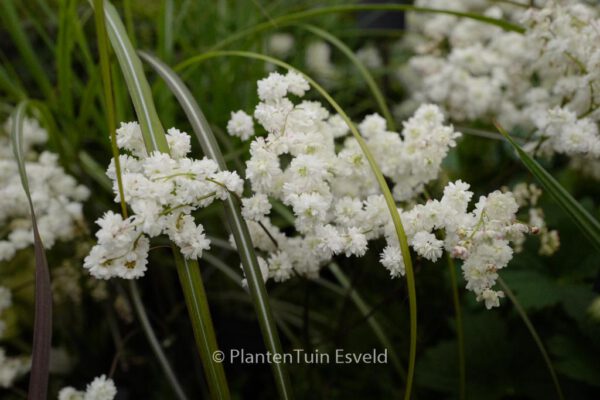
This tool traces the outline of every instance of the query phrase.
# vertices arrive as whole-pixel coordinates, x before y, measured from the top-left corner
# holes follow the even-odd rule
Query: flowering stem
[[[416,359],[417,333],[417,300],[414,274],[408,242],[396,204],[385,178],[366,143],[349,117],[341,107],[324,88],[308,75],[281,60],[258,53],[242,51],[211,51],[190,58],[180,64],[177,69],[181,69],[199,63],[208,59],[220,57],[240,57],[261,60],[301,74],[329,103],[345,121],[367,159],[384,197],[390,213],[397,235],[404,261],[409,299],[410,321],[410,345],[407,378],[404,399],[409,400],[411,397]]]
[[[459,400],[466,400],[466,370],[464,340],[464,332],[463,327],[461,306],[460,302],[456,272],[456,269],[454,261],[448,253],[447,258],[453,295],[453,300],[455,312],[455,320],[457,337],[458,349],[459,377]]]

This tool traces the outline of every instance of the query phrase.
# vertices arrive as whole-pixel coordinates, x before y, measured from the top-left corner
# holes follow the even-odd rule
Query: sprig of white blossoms
[[[83,227],[82,202],[88,198],[89,190],[84,186],[78,185],[75,179],[66,173],[58,163],[58,156],[50,152],[37,153],[34,147],[46,143],[48,136],[46,130],[42,128],[36,120],[27,118],[23,122],[23,150],[26,159],[25,166],[29,182],[29,187],[36,215],[39,232],[46,248],[51,248],[57,240],[69,240]],[[0,228],[0,261],[11,260],[17,251],[32,245],[34,239],[28,202],[20,178],[8,134],[11,129],[11,122],[9,119],[4,125],[4,134],[0,134]]]
[[[30,367],[30,358],[22,356],[10,357],[12,356],[7,356],[4,348],[0,347],[0,388],[8,388],[12,386],[15,380],[29,371]],[[0,286],[0,319],[4,311],[11,307],[12,301],[11,291],[7,287]],[[0,320],[0,340],[3,336],[6,328],[6,323],[2,320]]]
[[[258,82],[258,94],[261,101],[255,108],[254,117],[267,133],[266,137],[255,137],[250,146],[250,158],[246,164],[246,177],[252,186],[253,195],[242,200],[244,216],[248,222],[254,245],[264,257],[259,259],[264,278],[281,282],[296,274],[314,277],[318,275],[319,269],[337,255],[361,257],[366,253],[369,241],[385,237],[388,245],[381,254],[381,261],[393,277],[404,275],[404,265],[387,206],[366,159],[354,137],[348,135],[349,128],[340,116],[330,114],[319,102],[303,101],[294,105],[288,95],[302,97],[310,86],[299,74],[290,71],[285,75],[273,73]],[[394,197],[408,206],[400,211],[410,244],[419,255],[432,261],[439,260],[444,249],[465,261],[463,270],[468,286],[487,307],[497,306],[502,293],[493,289],[498,270],[504,267],[513,256],[509,241],[518,240],[529,228],[514,219],[518,207],[511,193],[496,192],[480,199],[473,211],[469,212],[467,206],[472,195],[467,184],[459,181],[448,185],[441,201],[434,200],[422,205],[413,205],[417,197],[423,192],[425,184],[437,178],[441,163],[460,134],[444,124],[442,114],[437,106],[423,105],[404,123],[402,134],[388,131],[384,119],[376,114],[368,116],[357,126],[387,179],[392,183]],[[281,203],[293,211],[295,234],[285,234],[271,222],[272,202]]]
[[[536,8],[524,8],[505,3],[488,4],[476,1],[462,1],[418,0],[415,5],[479,13],[524,24],[527,31],[523,34],[510,32],[476,21],[445,15],[410,15],[413,34],[403,41],[417,52],[401,75],[413,94],[412,103],[431,101],[445,108],[455,121],[472,121],[495,118],[509,129],[518,127],[533,131],[536,139],[527,147],[542,154],[563,153],[577,159],[591,160],[597,167],[600,156],[600,136],[598,130],[600,119],[600,25],[599,6],[577,0],[559,0],[536,3]],[[575,163],[586,165],[587,161]],[[403,107],[411,107],[410,102]]]
[[[117,144],[120,149],[128,151],[129,155],[119,155],[125,200],[134,213],[126,219],[110,211],[97,221],[100,229],[96,234],[98,241],[84,261],[84,265],[94,277],[102,279],[117,277],[128,279],[139,278],[145,274],[150,238],[165,234],[177,245],[185,258],[192,259],[201,257],[203,251],[209,249],[210,243],[205,235],[203,226],[196,223],[191,213],[200,208],[207,207],[216,199],[225,200],[231,191],[241,197],[243,182],[235,172],[219,171],[218,166],[213,160],[206,158],[199,160],[186,157],[190,151],[190,136],[174,128],[168,129],[167,138],[171,154],[156,152],[149,154],[145,150],[140,126],[135,122],[121,124],[117,132]],[[112,160],[106,173],[114,182],[115,201],[119,202],[119,195],[114,160]]]
[[[104,375],[95,378],[92,382],[88,384],[85,391],[79,391],[72,387],[66,387],[60,390],[58,396],[58,400],[113,400],[117,394],[117,389],[112,379],[108,378]]]

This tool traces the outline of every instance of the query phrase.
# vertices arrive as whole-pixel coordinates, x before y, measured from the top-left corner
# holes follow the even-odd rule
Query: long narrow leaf
[[[368,86],[380,109],[387,122],[387,128],[392,131],[395,131],[395,121],[386,103],[383,95],[372,75],[362,62],[347,45],[335,36],[328,32],[313,25],[305,24],[298,25],[299,26],[326,40],[342,52],[351,62],[356,67]]]
[[[369,324],[374,333],[381,343],[389,352],[390,358],[394,367],[402,379],[406,381],[406,372],[400,361],[400,360],[392,343],[382,327],[377,320],[371,313],[372,308],[367,304],[356,290],[356,289],[352,287],[349,279],[335,263],[331,263],[328,267],[345,290],[346,291],[350,290],[350,297],[358,309]]]
[[[553,177],[536,161],[516,143],[504,129],[497,123],[495,124],[498,130],[515,149],[519,157],[528,170],[535,176],[544,188],[557,202],[563,209],[575,222],[579,228],[595,247],[600,251],[600,223],[571,196],[557,180]]]
[[[264,61],[296,72],[302,75],[314,89],[318,91],[344,120],[358,143],[369,164],[384,197],[395,229],[404,263],[409,298],[410,322],[410,346],[406,389],[404,395],[405,400],[411,399],[412,388],[416,358],[417,334],[417,300],[414,274],[408,242],[396,204],[385,178],[368,146],[347,114],[326,90],[308,75],[288,64],[275,58],[258,53],[242,51],[211,51],[188,59],[179,65],[177,69],[182,69],[212,58],[223,57],[239,57]]]
[[[52,98],[52,88],[50,81],[27,36],[18,17],[13,0],[4,0],[0,2],[1,10],[0,15],[15,45],[18,49],[27,65],[33,78],[39,86],[44,96],[48,98]]]
[[[52,298],[49,269],[42,241],[39,234],[33,203],[31,198],[22,145],[23,132],[23,123],[27,106],[27,101],[22,101],[11,115],[12,124],[11,137],[13,150],[18,167],[22,185],[26,195],[30,208],[32,225],[34,237],[35,264],[35,301],[34,332],[32,352],[32,362],[28,396],[28,400],[45,400],[47,396],[49,365],[52,331]]]
[[[162,348],[151,325],[140,296],[136,281],[130,281],[130,292],[135,311],[152,349],[176,395],[179,400],[187,400],[187,397],[180,384],[175,373]]]
[[[114,6],[107,1],[104,1],[104,9],[105,13],[106,29],[114,51],[119,62],[139,121],[146,146],[153,151],[157,150],[164,152],[168,152],[168,146],[162,125],[155,108],[150,87],[145,77],[142,65],[127,35],[124,27]]]
[[[217,353],[218,349],[212,321],[202,280],[198,263],[195,261],[186,260],[181,256],[180,251],[176,246],[172,245],[173,253],[176,260],[177,269],[180,279],[189,313],[195,323],[192,325],[196,342],[198,345],[203,365],[209,386],[212,399],[229,399],[230,395],[222,363],[217,363],[213,357]]]
[[[282,349],[258,262],[246,223],[241,214],[240,206],[232,196],[228,196],[225,206],[228,221],[238,249],[263,336],[267,349],[274,354],[282,354]],[[226,170],[226,165],[224,159],[211,128],[193,97],[185,85],[177,75],[163,63],[147,53],[141,53],[142,58],[152,66],[165,81],[180,103],[186,114],[206,156],[216,161],[221,169]],[[288,399],[293,398],[287,370],[283,363],[271,363],[279,393],[281,398]]]
[[[306,19],[322,15],[337,13],[365,11],[387,11],[429,13],[450,15],[458,17],[471,19],[499,27],[507,31],[512,31],[520,33],[524,33],[524,28],[504,20],[489,17],[476,13],[462,12],[453,10],[418,7],[407,4],[348,4],[323,7],[319,7],[272,18],[270,20],[242,30],[233,34],[219,42],[209,49],[214,50],[220,49],[236,41],[253,35],[263,31],[275,28],[279,29],[287,25]]]
[[[462,319],[462,314],[458,286],[456,267],[453,259],[448,254],[447,259],[447,263],[449,268],[449,272],[453,297],[453,301],[455,312],[455,321],[457,337],[458,360],[459,372],[459,400],[466,400],[466,365],[465,354],[464,329]]]
[[[103,4],[107,31],[109,38],[125,79],[140,124],[146,147],[148,152],[159,151],[169,153],[169,148],[164,131],[156,110],[149,85],[144,73],[141,62],[134,49],[116,10],[107,0]],[[217,343],[197,260],[183,260],[176,246],[172,245],[175,257],[175,261],[198,348],[204,367],[204,371],[212,397],[219,399],[230,399],[229,390],[222,363],[215,363],[212,356],[218,349]]]
[[[69,116],[73,116],[72,75],[71,54],[73,47],[75,36],[73,30],[73,18],[72,20],[73,10],[76,5],[76,1],[72,0],[67,0],[59,2],[59,16],[58,37],[56,42],[55,51],[58,91],[58,97],[62,110]]]
[[[109,49],[107,41],[106,24],[103,9],[104,5],[103,0],[94,0],[94,7],[100,11],[95,13],[97,35],[98,49],[100,55],[101,71],[104,92],[104,96],[107,119],[107,127],[109,131],[112,153],[115,167],[121,210],[123,218],[127,218],[127,207],[125,201],[124,191],[121,173],[119,151],[117,146],[116,129],[116,114],[113,94],[109,56]]]
[[[564,396],[551,360],[539,335],[533,324],[529,318],[526,312],[512,291],[500,276],[498,280],[501,287],[513,304],[517,312],[523,321],[535,342],[542,356],[550,374],[559,400],[564,400]]]

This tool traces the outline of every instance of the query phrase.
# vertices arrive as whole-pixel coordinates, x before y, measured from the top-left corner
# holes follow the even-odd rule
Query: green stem
[[[564,396],[556,373],[552,364],[552,362],[547,352],[543,343],[530,319],[525,311],[512,291],[500,276],[497,281],[513,304],[517,312],[523,321],[535,342],[545,362],[552,379],[556,392],[557,396],[560,400],[564,400]]]
[[[127,218],[127,207],[125,202],[124,191],[121,173],[120,160],[116,136],[116,126],[115,105],[112,90],[109,55],[105,18],[104,9],[104,0],[94,0],[94,6],[97,11],[95,14],[98,48],[100,59],[102,79],[107,116],[107,127],[109,131],[112,152],[115,166],[121,209],[123,218]]]
[[[248,58],[267,62],[299,73],[318,91],[345,121],[368,161],[384,197],[394,225],[404,261],[409,299],[410,321],[410,346],[407,379],[404,399],[409,400],[411,396],[416,360],[417,334],[417,302],[415,280],[411,257],[407,239],[397,208],[389,187],[375,159],[366,143],[346,113],[325,89],[309,76],[289,64],[275,58],[252,52],[238,51],[211,51],[188,59],[179,65],[178,70],[199,63],[208,59],[227,56]]]
[[[449,269],[451,283],[453,295],[453,300],[455,312],[455,319],[458,349],[459,377],[459,400],[466,400],[466,373],[465,350],[465,345],[463,324],[461,306],[458,288],[458,284],[455,264],[450,255],[447,255],[447,261]]]

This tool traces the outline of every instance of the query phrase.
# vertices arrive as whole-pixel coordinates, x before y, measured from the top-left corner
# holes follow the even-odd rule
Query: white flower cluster
[[[120,149],[130,151],[129,155],[119,155],[125,200],[134,213],[126,219],[110,211],[97,221],[101,229],[96,234],[98,241],[84,261],[84,265],[95,278],[106,279],[114,277],[133,279],[145,275],[149,245],[149,239],[165,233],[178,247],[185,258],[192,259],[201,257],[203,250],[209,249],[210,242],[205,236],[203,226],[195,223],[192,213],[196,209],[206,207],[217,199],[223,200],[232,192],[240,196],[243,189],[243,182],[235,172],[219,171],[216,162],[207,158],[197,160],[186,157],[190,150],[190,136],[173,128],[168,130],[167,139],[171,154],[156,152],[148,155],[145,149],[140,128],[136,122],[122,123],[117,132],[117,143]],[[115,201],[119,201],[117,177],[113,159],[106,173],[114,182]]]
[[[82,202],[88,198],[89,190],[76,182],[74,178],[67,174],[58,163],[58,155],[45,151],[38,155],[33,146],[45,144],[47,140],[47,133],[34,119],[25,119],[23,127],[23,149],[26,159],[25,166],[29,182],[29,186],[37,219],[38,228],[43,242],[46,248],[51,248],[57,240],[70,240],[83,225]],[[21,182],[17,164],[13,154],[8,134],[11,128],[11,122],[9,119],[4,125],[4,134],[0,134],[0,228],[0,261],[10,260],[18,250],[31,246],[34,240],[29,207]]]
[[[112,380],[104,375],[95,378],[92,382],[88,384],[85,391],[79,391],[72,387],[66,387],[60,390],[58,397],[58,400],[113,400],[117,393],[116,386]]]
[[[259,104],[255,108],[254,117],[267,133],[266,137],[255,137],[250,146],[250,158],[247,162],[246,178],[251,184],[253,195],[242,200],[243,214],[248,222],[254,245],[266,257],[259,260],[264,278],[282,282],[295,274],[313,277],[335,255],[362,256],[366,253],[369,240],[386,237],[388,245],[381,255],[381,261],[394,278],[404,274],[404,264],[387,206],[363,152],[343,119],[337,115],[331,115],[320,103],[304,101],[294,105],[288,95],[302,97],[309,87],[299,74],[290,71],[285,75],[273,73],[258,83]],[[493,290],[497,270],[506,266],[512,255],[509,241],[518,239],[528,228],[524,224],[515,223],[516,203],[511,194],[496,192],[481,198],[473,212],[466,211],[471,194],[467,185],[459,181],[446,187],[444,199],[413,207],[405,211],[400,210],[411,246],[419,255],[432,261],[439,259],[444,248],[465,261],[464,272],[470,289],[489,307],[497,305],[501,293]],[[443,116],[437,106],[423,104],[404,125],[402,134],[388,131],[384,119],[376,114],[367,116],[358,127],[387,179],[394,184],[393,192],[396,200],[412,205],[427,183],[437,178],[442,161],[460,134],[443,124]],[[272,203],[287,206],[293,213],[296,234],[285,234],[271,222]],[[440,229],[446,236],[438,239]]]
[[[16,379],[29,371],[30,367],[30,361],[28,357],[11,357],[7,356],[4,348],[0,347],[0,388],[7,388],[11,387]],[[12,298],[10,290],[8,288],[0,286],[0,317],[2,317],[3,312],[12,305]],[[2,339],[6,326],[4,321],[0,320],[0,339]]]
[[[444,249],[450,252],[451,257],[463,260],[462,271],[467,284],[467,289],[475,293],[478,301],[484,301],[488,309],[499,305],[499,298],[504,296],[501,291],[495,291],[493,287],[498,276],[497,271],[505,267],[512,258],[513,250],[508,243],[522,240],[523,235],[530,230],[528,226],[516,221],[517,203],[512,193],[496,191],[480,198],[472,211],[468,212],[468,205],[473,193],[469,190],[469,185],[461,181],[447,184],[441,200],[431,200],[400,214],[411,246],[422,257],[434,261],[441,257]],[[403,274],[403,266],[397,239],[393,232],[393,226],[389,224],[386,233],[388,246],[381,259],[393,275]]]
[[[529,9],[505,3],[496,3],[492,6],[482,1],[464,1],[418,0],[415,5],[474,12],[523,24],[527,28],[524,34],[510,32],[477,21],[445,15],[411,15],[413,32],[404,42],[417,52],[400,75],[414,94],[411,103],[429,101],[443,106],[454,121],[498,120],[509,129],[517,127],[534,131],[536,140],[528,147],[548,156],[555,152],[588,159],[600,159],[600,136],[598,132],[600,96],[600,52],[599,7],[576,0],[559,0],[542,2]]]

